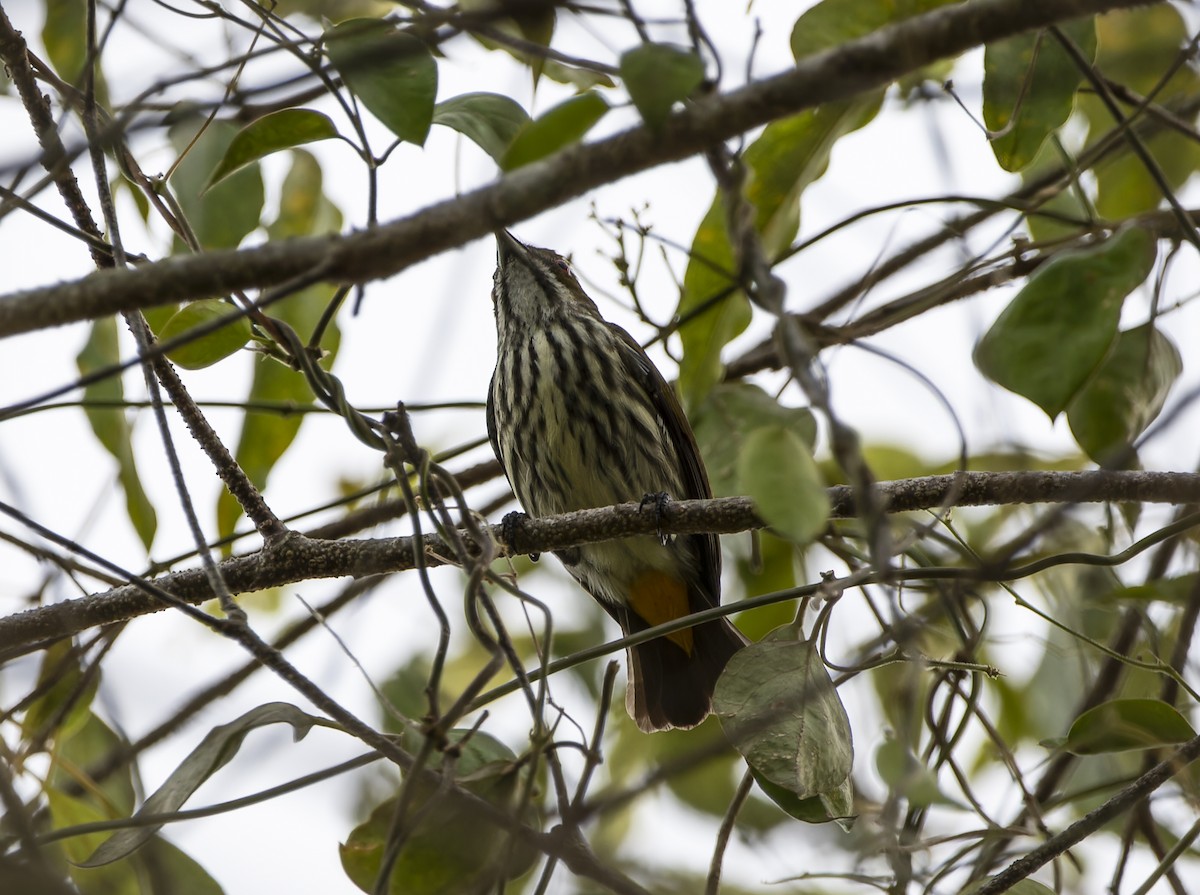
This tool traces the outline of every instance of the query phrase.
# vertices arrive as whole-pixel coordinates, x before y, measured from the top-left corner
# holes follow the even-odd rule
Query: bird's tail
[[[703,721],[711,711],[712,696],[717,680],[731,656],[749,641],[725,618],[696,625],[690,629],[690,637],[661,636],[628,649],[628,670],[627,709],[642,730],[647,732],[673,728],[691,728]],[[636,633],[650,626],[637,615],[625,609],[617,618],[626,633]]]

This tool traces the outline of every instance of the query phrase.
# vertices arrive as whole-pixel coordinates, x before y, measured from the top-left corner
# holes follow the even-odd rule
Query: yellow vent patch
[[[657,570],[650,570],[636,577],[630,587],[628,604],[630,608],[651,626],[672,621],[688,614],[690,612],[686,583]],[[677,644],[690,656],[693,649],[693,631],[689,628],[669,633],[666,637]]]

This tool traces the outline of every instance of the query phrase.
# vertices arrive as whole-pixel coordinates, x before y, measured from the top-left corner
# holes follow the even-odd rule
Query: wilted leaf
[[[158,335],[160,341],[168,341],[184,335],[188,331],[217,320],[230,319],[229,323],[207,334],[169,350],[166,355],[174,362],[187,369],[198,369],[209,366],[241,349],[251,338],[251,327],[246,317],[238,314],[235,306],[219,300],[212,299],[192,302],[184,306],[164,324]]]
[[[460,95],[438,104],[434,109],[433,123],[450,127],[472,140],[499,164],[517,134],[532,121],[522,107],[509,97],[493,93],[479,92]]]
[[[994,382],[1036,403],[1053,419],[1068,405],[1104,359],[1116,336],[1123,299],[1148,276],[1155,258],[1156,244],[1152,235],[1139,228],[1129,228],[1097,245],[1058,256],[1036,271],[980,341],[973,354],[978,368]]]
[[[623,54],[620,59],[620,72],[627,91],[646,124],[656,130],[661,127],[674,104],[687,98],[704,79],[704,64],[698,56],[688,49],[667,44],[645,43]]]
[[[510,171],[545,157],[567,146],[577,142],[591,129],[608,110],[608,103],[598,93],[588,92],[560,103],[524,126],[512,140],[500,163],[502,170]]]
[[[790,429],[775,425],[760,427],[746,436],[738,462],[738,478],[745,494],[753,500],[756,510],[772,529],[798,543],[806,543],[823,531],[831,508],[822,477],[804,442]]]
[[[296,741],[303,738],[312,726],[326,723],[322,719],[312,716],[289,704],[276,702],[259,706],[230,723],[214,728],[171,774],[158,790],[147,798],[135,817],[168,813],[178,810],[200,785],[236,756],[247,734],[259,727],[279,723],[292,725]],[[118,831],[103,843],[81,866],[96,867],[116,861],[129,855],[153,836],[162,825],[151,824]]]
[[[402,140],[423,146],[431,125],[438,80],[437,66],[426,44],[418,38],[383,20],[359,18],[342,22],[326,31],[323,39],[329,58],[347,85],[369,111]]]
[[[852,738],[848,717],[817,650],[807,640],[781,639],[795,635],[788,629],[780,629],[768,639],[749,645],[734,655],[717,683],[713,707],[732,743],[760,776],[802,799],[838,791],[850,774],[853,759]]]
[[[1159,413],[1172,386],[1182,372],[1182,359],[1178,350],[1167,337],[1149,324],[1119,333],[1115,347],[1098,370],[1068,407],[1067,418],[1076,440],[1091,458],[1101,464],[1106,464],[1127,450]]]
[[[1066,750],[1079,756],[1147,749],[1184,742],[1197,736],[1192,727],[1174,707],[1158,699],[1132,698],[1111,700],[1084,712],[1072,724],[1065,743]]]
[[[210,177],[205,189],[209,189],[243,167],[272,153],[307,143],[337,137],[337,131],[331,119],[322,113],[304,109],[285,109],[264,116],[249,124],[235,135],[220,162]]]

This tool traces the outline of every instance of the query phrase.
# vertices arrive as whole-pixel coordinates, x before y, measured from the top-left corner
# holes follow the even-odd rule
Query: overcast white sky
[[[483,239],[370,287],[359,315],[341,315],[343,342],[336,369],[356,405],[483,399],[495,354],[489,289],[495,248]],[[979,128],[949,100],[904,112],[893,97],[877,120],[839,143],[828,172],[803,198],[802,237],[865,207],[936,194],[1001,195],[1016,183],[991,163]],[[217,876],[228,891],[351,892],[333,844],[348,833],[355,786],[339,780],[211,822],[176,825],[166,834]],[[40,521],[120,563],[140,570],[143,552],[128,528],[105,454],[96,444],[80,412],[63,410],[6,423],[0,438],[0,494]],[[969,360],[974,343],[1012,293],[1004,290],[930,314],[874,341],[938,383],[968,431],[971,450],[1016,439],[1046,451],[1072,451],[1068,433],[1027,402],[985,386]],[[637,208],[662,236],[686,246],[714,191],[706,167],[694,159],[630,178],[512,228],[524,240],[571,253],[582,276],[615,290],[615,272],[600,254],[612,248],[588,215],[625,216]],[[244,660],[238,649],[166,613],[131,624],[107,662],[101,705],[134,737],[150,728],[186,695]],[[837,409],[872,442],[900,443],[932,461],[949,461],[959,452],[953,426],[933,396],[897,367],[852,348],[825,352]],[[803,309],[863,272],[871,260],[935,227],[948,210],[927,206],[863,223],[781,267],[791,309]],[[341,477],[363,483],[380,475],[379,457],[347,436],[338,419],[311,419],[273,477],[267,497],[281,516],[333,498]],[[492,161],[448,129],[435,127],[425,148],[402,147],[383,169],[380,218],[387,221],[495,177]],[[349,738],[319,730],[295,747],[284,732],[268,731],[196,797],[194,805],[234,798],[360,752]],[[89,274],[90,258],[76,242],[16,213],[0,220],[1,291]],[[394,581],[373,598],[370,610],[349,610],[335,626],[376,679],[385,677],[424,635],[406,621],[415,593],[409,584]],[[0,343],[0,407],[71,381],[86,329],[77,325]],[[206,61],[224,57],[220,28],[200,23],[166,31],[175,49],[124,31],[105,58],[114,96],[126,98],[173,69],[176,47]],[[535,114],[568,94],[545,80],[534,96],[527,73],[506,57],[460,39],[439,62],[439,100],[481,88],[512,95]],[[263,701],[299,699],[271,676],[261,675],[145,759],[146,785],[156,786],[209,727]],[[189,546],[150,417],[138,418],[137,445],[144,479],[160,512],[155,557],[174,555]],[[320,634],[301,644],[291,658],[351,708],[373,719],[374,700],[348,659]],[[794,849],[838,833],[803,828],[790,840],[730,851],[730,876],[745,881],[783,877],[806,869]],[[725,54],[726,87],[742,79],[754,26],[741,4],[700,0],[699,13]],[[323,160],[328,191],[353,227],[365,221],[365,175],[347,147],[329,142],[308,147]],[[753,70],[765,75],[788,67],[790,25],[807,3],[767,2],[752,7],[763,25]],[[423,444],[439,449],[478,437],[485,432],[481,410],[418,415],[415,434]],[[254,359],[247,354],[183,377],[196,398],[240,397]],[[0,612],[13,612],[44,573],[6,544],[0,544]],[[1194,410],[1142,457],[1149,468],[1192,468],[1197,417]],[[629,29],[589,35],[564,16],[555,46],[598,59],[635,44]],[[33,143],[21,105],[12,97],[0,99],[0,167],[29,157]],[[211,530],[217,483],[178,425],[176,433],[203,521]],[[868,707],[849,694],[858,752],[856,773],[868,779],[880,733]],[[655,260],[641,289],[655,317],[667,319],[677,301],[665,271]],[[888,297],[939,278],[959,259],[950,251],[882,290]],[[157,132],[133,144],[147,173],[166,169],[174,155]],[[981,57],[973,53],[960,64],[954,80],[967,105],[977,112]],[[0,705],[25,692],[37,666],[29,660],[0,673]],[[166,251],[165,231],[127,226],[126,248],[156,257]],[[678,830],[701,837],[695,865],[706,865],[713,831],[676,812]],[[10,7],[15,25],[36,42],[40,3]],[[600,298],[601,311],[643,338],[649,335],[624,308]],[[134,16],[158,34],[168,15],[151,4],[131,4]],[[684,835],[667,841],[655,835],[646,854],[695,851]],[[270,210],[287,163],[282,156],[265,164]],[[596,135],[633,124],[633,112],[619,109],[603,121]],[[211,415],[230,445],[236,442],[236,413]],[[1175,332],[1197,332],[1197,308],[1185,307]],[[1200,381],[1193,353],[1185,353],[1184,392]],[[300,593],[310,604],[322,600],[336,585],[313,584]],[[677,3],[638,3],[641,13],[676,15]],[[755,343],[765,331],[761,322],[729,350]],[[1195,276],[1190,255],[1176,269],[1179,284]],[[125,380],[128,396],[144,394],[138,371]],[[1131,324],[1144,320],[1144,303],[1129,302]],[[62,581],[51,591],[58,599],[77,595]],[[680,275],[685,261],[676,251],[669,261]],[[1013,630],[1029,629],[1029,617],[1015,617]],[[263,634],[283,622],[267,616]]]

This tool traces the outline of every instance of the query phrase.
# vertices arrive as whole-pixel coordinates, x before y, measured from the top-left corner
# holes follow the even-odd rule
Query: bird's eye
[[[556,262],[557,267],[562,270],[569,273],[570,271],[570,265],[565,259],[559,258]]]

